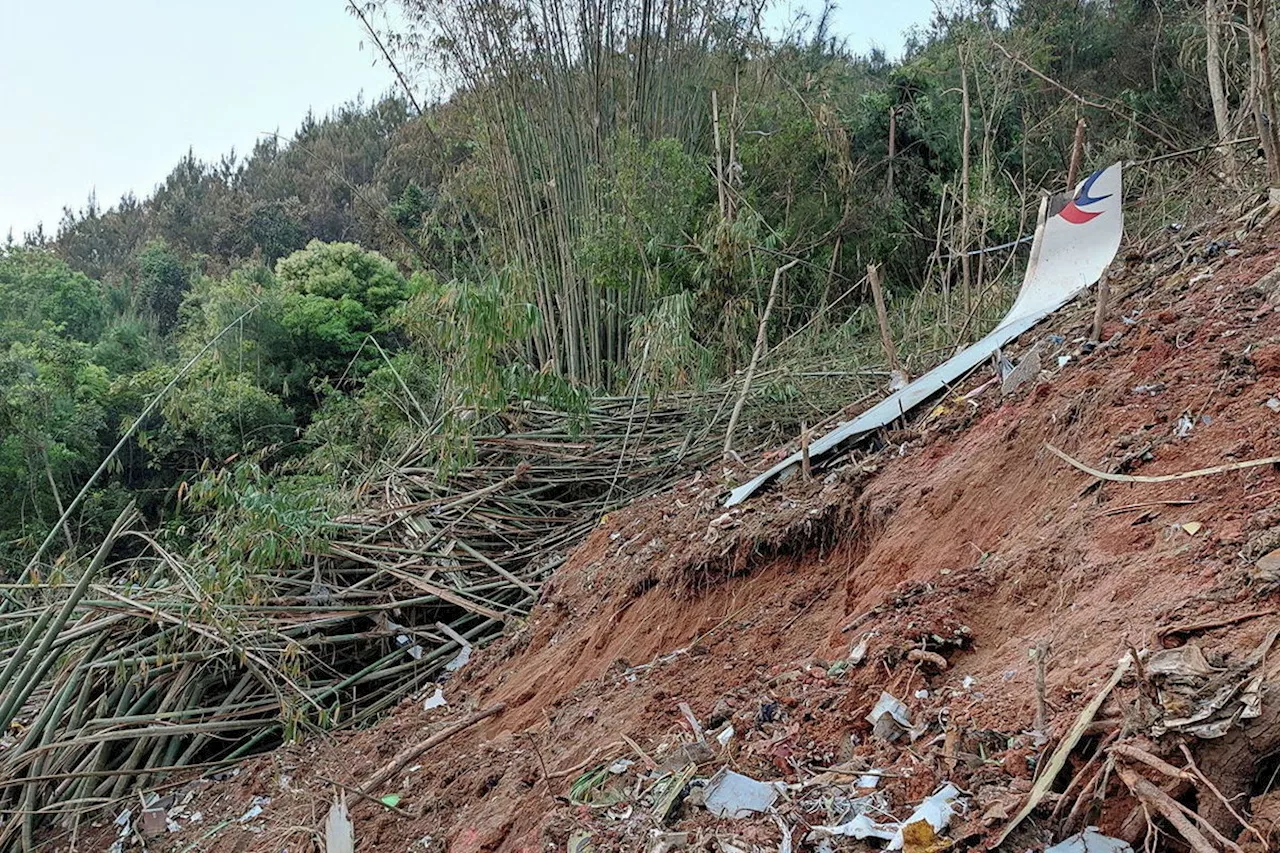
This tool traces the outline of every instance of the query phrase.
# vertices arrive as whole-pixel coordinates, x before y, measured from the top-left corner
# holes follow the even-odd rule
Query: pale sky
[[[186,0],[71,0],[0,0],[0,242],[11,228],[17,238],[41,221],[52,236],[65,206],[81,209],[92,191],[105,209],[128,191],[147,197],[190,147],[200,159],[213,160],[233,149],[246,154],[264,131],[291,135],[310,108],[320,115],[362,93],[369,100],[395,85],[388,69],[376,65],[357,21],[346,12],[344,0],[222,0],[218,4]],[[834,17],[834,28],[858,52],[876,45],[897,56],[907,27],[928,22],[932,0],[844,0]],[[771,17],[777,21],[793,10],[818,8],[818,0],[781,0]]]

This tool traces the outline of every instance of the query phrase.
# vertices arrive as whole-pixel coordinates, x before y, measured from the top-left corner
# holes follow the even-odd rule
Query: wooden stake
[[[962,100],[961,201],[961,222],[960,253],[966,317],[970,313],[971,262],[968,250],[970,236],[969,229],[970,140],[971,130],[970,102],[965,52],[961,51],[959,56],[961,76]]]
[[[867,273],[873,297],[882,343],[890,370],[906,377],[899,360],[891,333],[888,321],[879,266],[874,264],[867,266]]]
[[[1075,131],[1067,181],[1067,192],[1074,194],[1081,164],[1084,144],[1086,123],[1084,118],[1080,117],[1077,121]]]
[[[1046,638],[1039,643],[1035,649],[1036,665],[1035,683],[1036,691],[1036,707],[1034,727],[1036,731],[1047,736],[1047,693],[1046,682],[1047,660],[1050,650],[1050,641]]]
[[[1107,275],[1104,271],[1098,282],[1097,291],[1097,302],[1091,334],[1091,341],[1100,342],[1109,299],[1109,284]]]

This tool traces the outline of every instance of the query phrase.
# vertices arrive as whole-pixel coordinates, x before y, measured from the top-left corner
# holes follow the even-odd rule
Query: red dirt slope
[[[1280,389],[1280,251],[1274,236],[1254,235],[1229,255],[1196,256],[1207,237],[1116,275],[1103,347],[1080,353],[1092,306],[1064,311],[1024,338],[1021,348],[1054,332],[1066,340],[1045,350],[1042,376],[1007,399],[993,386],[967,402],[957,396],[988,379],[981,374],[873,453],[857,452],[808,483],[798,477],[728,513],[720,505],[728,475],[712,471],[606,519],[549,583],[529,625],[478,655],[445,689],[449,707],[425,712],[415,699],[370,731],[278,750],[198,794],[204,821],[152,842],[151,850],[308,850],[332,798],[328,779],[358,787],[397,752],[475,711],[502,701],[507,710],[444,742],[375,794],[400,793],[403,815],[349,796],[360,850],[561,851],[577,830],[591,833],[595,849],[650,850],[659,828],[643,795],[644,755],[676,769],[692,760],[703,779],[725,763],[756,778],[792,783],[777,820],[717,821],[691,797],[668,821],[692,850],[777,850],[784,826],[803,850],[808,826],[831,821],[830,797],[850,790],[853,776],[813,778],[838,763],[883,771],[887,810],[901,818],[944,779],[965,789],[968,807],[950,833],[962,848],[985,845],[1022,803],[1036,768],[1129,649],[1156,649],[1159,630],[1275,606],[1275,584],[1258,574],[1253,561],[1280,545],[1280,481],[1274,466],[1159,484],[1101,483],[1055,457],[1047,443],[1096,468],[1152,476],[1280,453],[1280,414],[1267,405]],[[620,757],[637,762],[618,778],[625,798],[610,809],[568,804],[569,787],[583,772]],[[915,741],[885,742],[864,719],[883,689],[902,700],[923,732]],[[1278,621],[1274,615],[1197,633],[1199,642],[1231,659],[1253,648]],[[1131,734],[1140,688],[1127,680],[1103,709],[1085,748],[1116,726]],[[1133,799],[1113,777],[1097,821],[1104,830],[1137,838]],[[1047,746],[1036,733],[1036,667],[1028,651],[1047,641]],[[1055,831],[1053,795],[1015,837],[1018,850],[1044,843]],[[681,702],[712,732],[733,723],[730,744],[696,748]],[[217,826],[246,812],[254,795],[272,797],[260,818]],[[1213,744],[1188,743],[1209,763]],[[1179,756],[1166,742],[1143,748]],[[865,659],[849,660],[865,638]],[[864,849],[841,839],[831,849]]]

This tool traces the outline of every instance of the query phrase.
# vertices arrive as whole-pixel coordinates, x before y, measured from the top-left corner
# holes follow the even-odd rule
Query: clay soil
[[[796,849],[810,849],[809,827],[831,817],[795,792],[778,819],[717,820],[690,796],[661,825],[641,794],[648,761],[676,769],[692,761],[703,779],[725,765],[761,780],[803,785],[833,766],[876,769],[890,811],[900,818],[945,780],[967,793],[949,836],[961,849],[987,846],[1024,801],[1038,767],[1125,655],[1182,641],[1174,628],[1268,610],[1279,603],[1275,584],[1254,563],[1280,545],[1280,478],[1274,465],[1163,483],[1104,483],[1059,459],[1048,444],[1101,471],[1160,476],[1279,453],[1280,366],[1280,235],[1272,232],[1204,252],[1210,237],[1183,237],[1174,250],[1116,267],[1102,346],[1083,352],[1093,300],[1057,314],[1009,350],[1014,358],[1047,335],[1041,376],[1007,397],[997,385],[964,400],[991,377],[985,368],[896,433],[726,512],[725,489],[751,472],[716,468],[605,519],[547,584],[529,621],[482,651],[443,687],[448,706],[427,710],[416,696],[372,729],[285,747],[249,761],[231,778],[203,784],[192,806],[203,819],[150,841],[153,850],[313,851],[338,783],[358,788],[398,752],[497,702],[504,710],[420,756],[373,795],[400,794],[399,811],[347,794],[360,851],[561,851],[587,834],[595,850],[651,850],[662,832],[683,832],[688,849],[778,850],[785,829]],[[1113,693],[1056,787],[1060,790],[1108,733],[1140,734],[1141,686],[1130,677]],[[1273,614],[1192,632],[1202,646],[1229,659],[1251,650],[1279,622]],[[1111,778],[1090,817],[1101,829],[1137,841],[1149,830],[1119,780]],[[624,757],[635,763],[618,777],[624,798],[610,807],[570,803],[571,786],[584,773]],[[1056,839],[1070,803],[1051,795],[1010,841],[1009,849],[1033,849]],[[889,742],[865,718],[883,690],[903,701],[918,732]],[[1247,811],[1252,796],[1271,827],[1275,810],[1251,767],[1237,803]],[[1036,649],[1044,650],[1045,719],[1037,722]],[[105,849],[112,836],[108,815],[95,835],[82,833],[81,849]],[[1166,757],[1181,755],[1167,738],[1143,747]],[[260,816],[241,822],[256,797],[270,797]],[[702,747],[681,702],[708,733]],[[1192,751],[1211,765],[1211,747],[1192,741]],[[730,723],[735,732],[724,747],[713,736]],[[832,849],[866,849],[839,838]],[[1185,850],[1167,833],[1158,845]]]

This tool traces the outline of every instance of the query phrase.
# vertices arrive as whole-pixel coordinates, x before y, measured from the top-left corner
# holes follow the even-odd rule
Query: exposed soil
[[[721,505],[727,487],[746,471],[708,470],[667,493],[608,516],[547,585],[529,623],[484,651],[443,687],[449,706],[426,711],[417,697],[372,729],[284,748],[246,763],[237,775],[202,788],[191,805],[204,819],[151,840],[148,850],[312,851],[333,795],[332,779],[357,788],[400,750],[500,701],[506,709],[420,757],[375,796],[399,792],[402,814],[348,795],[360,850],[562,851],[577,832],[590,833],[595,850],[650,850],[663,838],[643,795],[646,756],[674,770],[694,762],[702,779],[726,764],[755,778],[793,784],[778,819],[718,820],[691,798],[674,808],[667,830],[688,832],[687,849],[777,850],[785,826],[797,849],[811,849],[807,828],[833,819],[817,793],[852,789],[852,771],[813,781],[831,765],[878,770],[889,811],[900,819],[945,780],[968,795],[948,834],[961,848],[987,845],[1020,807],[1050,750],[1130,650],[1154,650],[1189,636],[1158,631],[1275,607],[1277,580],[1255,569],[1256,559],[1280,546],[1280,480],[1274,466],[1164,483],[1104,483],[1064,463],[1046,443],[1097,469],[1156,476],[1280,453],[1280,413],[1266,404],[1280,395],[1280,291],[1269,275],[1280,263],[1280,236],[1263,233],[1210,260],[1196,255],[1194,238],[1171,256],[1116,271],[1104,346],[1080,352],[1093,313],[1090,299],[1053,317],[1022,340],[1011,355],[1054,333],[1040,377],[1005,399],[994,386],[968,401],[959,397],[990,378],[985,368],[909,426],[805,479],[798,475],[727,513]],[[1236,744],[1234,771],[1219,744],[1173,733],[1141,743],[1180,767],[1182,739],[1204,767],[1223,765],[1219,786],[1247,818],[1251,800],[1267,833],[1276,826],[1275,780],[1257,779],[1280,743]],[[1110,731],[1127,740],[1144,727],[1141,679],[1131,675],[1104,705],[1056,787],[1061,790]],[[1216,660],[1237,661],[1280,624],[1274,614],[1189,634]],[[1104,831],[1136,841],[1149,830],[1130,792],[1112,774],[1090,818]],[[624,796],[611,808],[570,804],[570,787],[582,773],[621,758],[635,761],[613,784]],[[1022,851],[1057,839],[1076,793],[1050,796],[1007,844]],[[919,736],[888,742],[865,719],[883,690],[905,702]],[[1036,648],[1046,643],[1047,740],[1037,731]],[[1236,723],[1236,740],[1271,723],[1280,694],[1263,689],[1264,717]],[[114,835],[110,825],[81,834],[80,849],[105,849]],[[701,747],[679,704],[686,703],[709,734]],[[239,822],[256,797],[271,797],[259,817]],[[1212,819],[1234,839],[1241,825],[1219,814]],[[713,737],[729,722],[735,733],[723,748]],[[862,843],[838,838],[831,849],[863,849]],[[1159,845],[1182,850],[1175,834],[1164,834]],[[1265,685],[1275,682],[1276,665],[1265,663]]]

